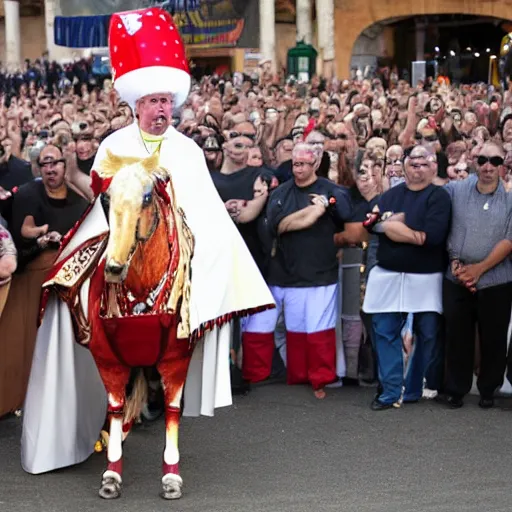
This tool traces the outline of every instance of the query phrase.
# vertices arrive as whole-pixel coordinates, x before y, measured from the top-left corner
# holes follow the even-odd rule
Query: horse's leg
[[[160,373],[164,392],[165,404],[166,441],[163,459],[162,496],[165,499],[177,499],[181,497],[183,481],[179,473],[179,462],[178,435],[181,411],[181,400],[192,352],[190,345],[188,340],[171,340],[168,349],[157,367]]]
[[[102,481],[99,494],[103,499],[112,499],[117,498],[121,495],[122,473],[122,452],[123,430],[123,417],[126,398],[125,393],[126,388],[130,375],[130,368],[121,365],[104,367],[97,363],[99,372],[106,388],[108,400],[108,417],[110,425],[109,434],[109,439],[107,453],[107,468],[102,477]]]

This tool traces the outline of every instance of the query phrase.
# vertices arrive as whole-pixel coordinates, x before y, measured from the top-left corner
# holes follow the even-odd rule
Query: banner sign
[[[165,8],[172,14],[186,45],[209,48],[220,47],[253,47],[259,45],[259,9],[258,0],[176,0],[165,3]],[[108,42],[108,33],[105,29],[113,12],[133,9],[133,0],[101,0],[102,7],[97,4],[99,0],[61,0],[61,12],[68,15],[55,17],[55,44],[77,48],[107,46]],[[157,5],[162,2],[148,2],[138,4]]]

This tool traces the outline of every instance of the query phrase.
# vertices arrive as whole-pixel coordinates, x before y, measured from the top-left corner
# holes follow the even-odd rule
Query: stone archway
[[[451,14],[463,14],[512,20],[512,0],[376,0],[336,0],[335,9],[335,32],[337,36],[335,41],[337,73],[340,78],[348,78],[350,74],[350,63],[354,43],[362,32],[373,24],[378,23],[390,18],[420,15]]]

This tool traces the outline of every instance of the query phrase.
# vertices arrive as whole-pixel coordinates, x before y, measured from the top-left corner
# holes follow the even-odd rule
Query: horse
[[[107,467],[103,474],[99,494],[103,499],[113,499],[121,496],[123,456],[123,444],[135,419],[140,415],[148,386],[140,369],[156,366],[160,375],[165,401],[165,421],[166,437],[162,468],[162,498],[167,499],[181,498],[183,482],[179,472],[178,432],[181,413],[181,400],[194,345],[190,337],[189,314],[191,268],[194,246],[194,237],[187,224],[183,210],[177,206],[172,180],[166,170],[158,167],[158,154],[144,159],[120,157],[108,152],[95,179],[100,180],[109,202],[109,233],[104,255],[92,276],[89,291],[88,317],[90,322],[89,348],[107,392],[107,416],[109,424],[109,438],[107,452]],[[130,397],[125,396],[133,367],[139,369]]]

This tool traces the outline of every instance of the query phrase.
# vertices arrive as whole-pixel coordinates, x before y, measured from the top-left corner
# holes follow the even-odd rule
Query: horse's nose
[[[117,276],[121,275],[124,269],[124,266],[112,261],[106,265],[105,270],[108,273],[112,275]]]

